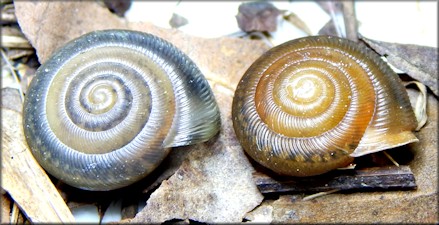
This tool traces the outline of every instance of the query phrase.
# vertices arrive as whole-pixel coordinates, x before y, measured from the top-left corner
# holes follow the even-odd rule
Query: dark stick
[[[318,176],[302,178],[274,176],[270,176],[256,171],[253,176],[259,190],[263,193],[300,192],[316,192],[327,191],[336,189],[343,190],[391,190],[416,189],[417,187],[414,176],[409,167],[407,166],[387,166],[383,167],[376,167],[357,170],[339,170]]]

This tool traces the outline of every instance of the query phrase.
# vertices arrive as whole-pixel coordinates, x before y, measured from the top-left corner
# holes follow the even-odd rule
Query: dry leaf
[[[169,22],[170,26],[174,28],[178,28],[187,24],[188,24],[188,20],[184,17],[178,14],[174,13],[173,13],[171,18]]]
[[[272,223],[273,221],[273,208],[270,204],[273,202],[269,200],[268,201],[264,201],[264,203],[259,206],[252,211],[246,214],[245,219],[253,223]]]
[[[331,19],[318,31],[318,35],[326,35],[337,36],[338,34],[336,28],[332,19]]]
[[[9,109],[15,111],[19,113],[22,113],[22,104],[16,104],[22,102],[22,100],[18,89],[14,88],[2,88],[1,91],[1,103],[0,107],[3,109]]]
[[[246,32],[255,31],[265,31],[272,32],[276,31],[277,27],[277,18],[281,13],[272,3],[266,2],[260,1],[262,2],[249,2],[243,3],[239,6],[238,10],[239,12],[236,18],[240,29]]]
[[[48,1],[37,2],[33,1],[15,1],[15,9],[18,22],[24,34],[30,41],[36,50],[40,62],[43,63],[51,54],[55,49],[62,46],[68,41],[87,33],[96,30],[115,28],[125,29],[129,27],[117,16],[113,14],[107,9],[101,6],[97,2],[91,1],[70,1],[66,2]]]
[[[345,26],[343,10],[343,2],[341,1],[317,1],[317,4],[332,18],[323,27],[319,30],[318,34],[323,35],[331,35],[341,37],[345,37]]]
[[[317,2],[323,10],[331,16],[331,20],[326,23],[318,32],[319,35],[330,35],[342,37],[349,39],[353,41],[358,41],[357,28],[357,20],[355,15],[354,4],[352,1],[319,1]]]
[[[414,79],[419,81],[428,87],[437,96],[439,96],[438,85],[438,74],[437,70],[438,66],[438,48],[408,44],[389,43],[387,42],[378,41],[362,37],[361,39],[363,40],[381,55],[386,56],[388,62],[397,68],[405,72]]]
[[[263,197],[255,187],[252,177],[252,169],[234,135],[233,129],[228,119],[231,107],[231,98],[226,96],[220,96],[217,100],[220,106],[223,124],[219,137],[206,143],[194,146],[187,158],[177,172],[170,178],[162,183],[158,190],[153,193],[148,201],[146,207],[131,221],[138,223],[158,223],[173,219],[189,219],[201,222],[213,223],[224,222],[231,222],[236,223],[241,222],[246,212],[250,211],[261,202]]]

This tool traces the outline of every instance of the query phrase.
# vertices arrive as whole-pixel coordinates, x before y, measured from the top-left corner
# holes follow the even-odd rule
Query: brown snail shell
[[[419,141],[412,132],[416,127],[416,120],[404,87],[398,76],[382,61],[378,55],[365,47],[346,39],[328,36],[313,36],[293,40],[275,47],[264,54],[251,65],[242,78],[237,87],[233,101],[232,115],[235,132],[244,150],[255,160],[266,167],[280,174],[295,176],[309,176],[321,174],[337,168],[346,166],[353,161],[354,157]]]
[[[170,148],[206,141],[217,133],[220,127],[219,110],[207,80],[189,57],[168,42],[152,35],[140,32],[124,30],[106,30],[92,32],[73,40],[57,51],[38,70],[28,89],[24,105],[24,128],[26,139],[37,161],[50,173],[66,183],[79,188],[90,190],[110,190],[126,186],[140,180],[156,168],[169,152]]]

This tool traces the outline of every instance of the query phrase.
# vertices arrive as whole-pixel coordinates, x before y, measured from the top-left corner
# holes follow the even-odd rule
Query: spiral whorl
[[[355,151],[358,156],[369,150],[369,152],[396,146],[418,140],[411,132],[415,127],[416,122],[406,93],[398,77],[380,60],[378,56],[366,48],[348,40],[326,36],[318,36],[298,39],[285,43],[270,50],[258,59],[246,72],[236,90],[232,110],[235,131],[243,147],[250,156],[263,165],[279,173],[296,176],[317,175],[348,164],[354,159],[350,156]],[[392,117],[396,114],[401,116],[397,118]]]
[[[35,157],[47,171],[70,185],[89,190],[110,190],[128,185],[142,178],[155,169],[168,153],[170,147],[186,145],[207,140],[218,132],[220,122],[218,108],[209,85],[197,67],[186,55],[164,40],[149,34],[139,32],[122,30],[107,30],[89,33],[70,42],[60,49],[38,69],[37,74],[29,88],[24,106],[24,125],[26,137]]]

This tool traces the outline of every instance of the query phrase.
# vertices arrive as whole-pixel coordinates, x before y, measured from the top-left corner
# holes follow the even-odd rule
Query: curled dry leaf
[[[426,123],[428,118],[427,115],[427,91],[426,86],[419,82],[414,81],[410,81],[405,84],[407,86],[411,84],[415,84],[418,88],[420,91],[415,104],[414,111],[416,118],[418,122],[418,127],[417,125],[416,131],[419,131]]]
[[[439,96],[438,83],[438,52],[437,48],[410,44],[405,44],[391,43],[373,40],[365,37],[360,38],[367,43],[372,48],[380,54],[386,56],[388,62],[397,68],[405,72],[414,79],[417,80],[425,85],[437,96]]]

